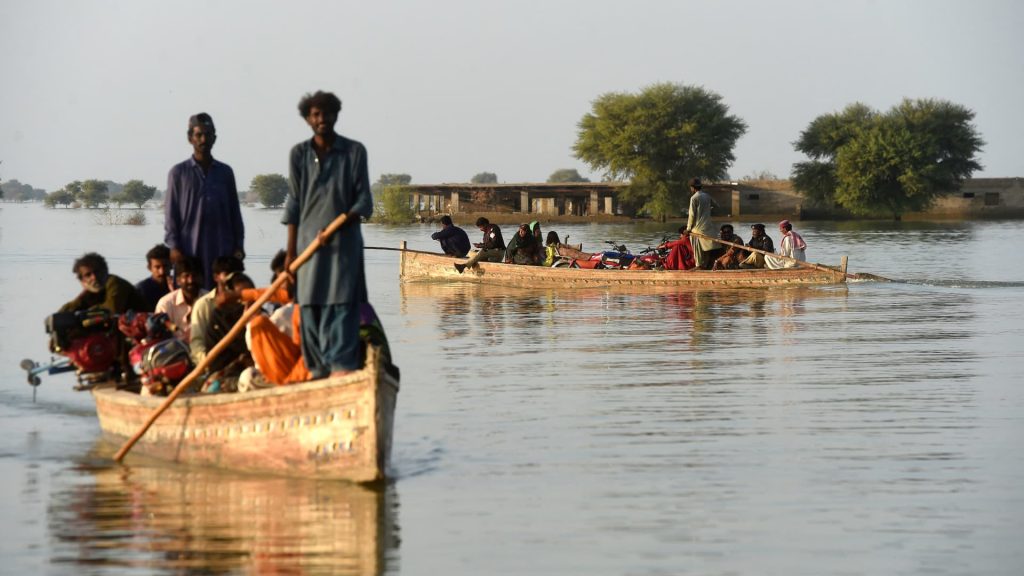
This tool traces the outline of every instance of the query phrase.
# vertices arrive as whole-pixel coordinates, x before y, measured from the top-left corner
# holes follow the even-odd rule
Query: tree
[[[851,105],[840,114],[820,116],[803,132],[794,147],[809,156],[811,160],[794,165],[793,181],[796,189],[811,198],[833,202],[859,215],[887,214],[898,221],[904,212],[925,210],[941,193],[959,190],[965,180],[982,165],[974,158],[984,144],[972,123],[975,114],[965,107],[942,100],[926,99],[913,100],[907,99],[884,114],[873,111],[861,104]]]
[[[265,207],[272,208],[280,207],[284,202],[289,191],[289,182],[285,177],[279,174],[266,174],[254,176],[249,187],[258,197],[260,201]]]
[[[76,197],[82,204],[88,208],[94,208],[102,204],[108,203],[108,188],[105,182],[93,179],[84,181],[80,185],[80,190]]]
[[[578,134],[574,149],[576,156],[594,169],[603,170],[606,178],[631,181],[622,192],[620,198],[659,218],[678,212],[688,199],[688,179],[695,176],[711,180],[727,177],[727,168],[734,162],[733,147],[746,130],[746,123],[731,114],[719,95],[700,87],[669,83],[650,85],[638,94],[606,93],[594,101],[591,113],[585,114],[578,125]]]
[[[54,207],[58,205],[68,206],[75,201],[74,195],[65,189],[61,189],[50,193],[44,198],[44,204],[49,207]]]
[[[46,195],[45,190],[35,188],[28,184],[24,184],[15,179],[12,179],[0,185],[0,199],[6,195],[9,199],[19,202],[37,201],[45,199]]]
[[[415,213],[411,204],[411,193],[404,185],[382,186],[380,193],[375,195],[374,220],[389,223],[407,223],[413,221],[415,217]]]
[[[407,174],[381,174],[379,178],[378,183],[384,186],[396,186],[407,185],[411,183],[412,177]]]
[[[834,202],[834,194],[838,184],[835,171],[835,158],[839,150],[851,140],[877,117],[877,113],[864,104],[855,103],[847,106],[841,113],[818,116],[801,134],[794,146],[796,150],[810,157],[808,161],[795,164],[791,177],[795,188],[810,199],[823,202]]]
[[[588,182],[590,180],[580,175],[577,169],[559,169],[552,173],[547,180],[548,183],[555,183]]]
[[[156,187],[146,185],[140,180],[130,180],[121,187],[120,193],[114,196],[115,201],[120,205],[121,202],[135,204],[140,210],[144,204],[155,196],[156,192]]]
[[[495,173],[487,172],[482,172],[473,176],[470,183],[479,184],[486,184],[497,183],[498,181],[497,175]]]
[[[377,182],[371,185],[371,191],[374,196],[382,194],[385,188],[391,186],[404,186],[411,183],[412,177],[407,174],[381,174]]]

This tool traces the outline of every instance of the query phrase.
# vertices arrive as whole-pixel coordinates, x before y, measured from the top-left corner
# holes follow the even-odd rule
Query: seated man
[[[162,297],[157,304],[155,309],[156,313],[165,313],[174,325],[174,336],[185,343],[190,344],[192,310],[197,300],[209,291],[203,288],[202,272],[203,268],[201,263],[197,258],[184,256],[175,265],[176,276],[179,288]]]
[[[476,222],[476,226],[483,234],[482,242],[473,244],[479,250],[464,264],[456,263],[455,266],[459,273],[463,273],[464,269],[475,267],[478,261],[493,262],[500,262],[503,260],[506,246],[502,236],[500,228],[496,225],[490,223],[488,219],[484,217],[479,217]]]
[[[134,285],[148,306],[145,310],[140,311],[153,312],[159,300],[173,290],[173,281],[170,276],[170,249],[162,244],[158,244],[148,251],[146,255],[147,261],[147,268],[152,275]]]
[[[687,270],[692,269],[696,266],[693,249],[690,240],[690,236],[685,225],[678,229],[679,239],[672,241],[668,241],[658,246],[659,249],[669,249],[670,251],[665,260],[665,268],[668,270]]]
[[[82,292],[75,298],[62,306],[59,312],[72,312],[100,308],[104,308],[112,314],[120,314],[130,310],[139,311],[146,310],[146,303],[133,285],[124,279],[109,273],[105,259],[97,253],[91,252],[76,260],[73,265],[73,272],[79,280],[83,288]]]
[[[715,259],[711,270],[730,269],[734,269],[738,268],[741,261],[746,258],[747,254],[742,248],[726,245],[721,245],[722,254]],[[725,224],[720,227],[720,239],[743,246],[743,239],[735,234],[734,235],[733,226],[729,224]]]
[[[222,256],[214,260],[212,267],[215,285],[214,290],[198,298],[192,306],[190,347],[193,361],[196,365],[200,364],[216,342],[207,346],[207,339],[199,336],[207,334],[215,304],[216,294],[226,289],[226,283],[231,274],[244,271],[244,265],[240,259],[232,256]]]
[[[247,330],[247,341],[256,367],[263,379],[272,384],[279,385],[307,381],[313,378],[303,360],[300,341],[301,330],[299,326],[301,314],[295,312],[295,302],[289,302],[276,310],[269,318],[264,315],[257,315],[249,323]]]
[[[765,225],[759,223],[751,226],[751,239],[747,244],[748,247],[770,253],[775,251],[772,239],[765,233]],[[765,268],[765,255],[758,252],[751,251],[749,255],[739,264],[740,268]]]
[[[805,252],[807,245],[801,236],[793,230],[790,221],[784,220],[779,223],[779,231],[783,235],[778,252],[778,256],[765,256],[765,266],[770,269],[777,269],[790,268],[798,266],[797,261],[806,261]]]
[[[202,335],[193,333],[193,340],[204,338],[206,350],[211,350],[225,338],[242,317],[246,307],[242,300],[243,290],[254,288],[252,280],[242,272],[233,272],[224,281],[219,283],[206,331]],[[213,358],[208,367],[208,376],[204,387],[204,391],[235,391],[238,377],[244,369],[252,364],[252,359],[245,342],[244,333],[239,332],[217,357]]]
[[[542,260],[542,248],[527,224],[521,224],[516,234],[512,238],[508,244],[505,254],[504,262],[509,263],[532,265],[539,265]]]
[[[470,242],[467,233],[461,228],[454,225],[450,216],[445,215],[440,218],[441,230],[432,234],[431,239],[439,241],[443,252],[447,255],[461,258],[466,256],[470,248]]]

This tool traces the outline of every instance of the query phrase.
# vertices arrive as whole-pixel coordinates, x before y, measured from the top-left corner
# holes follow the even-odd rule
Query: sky
[[[213,116],[219,136],[213,155],[233,167],[240,191],[258,174],[287,173],[288,150],[311,133],[295,107],[303,94],[320,89],[334,92],[344,101],[337,131],[368,146],[371,180],[383,173],[407,173],[419,184],[466,182],[478,172],[495,172],[500,182],[542,182],[557,169],[574,168],[594,180],[603,177],[573,156],[578,123],[599,96],[611,92],[635,93],[660,81],[701,86],[715,93],[749,128],[736,145],[730,176],[735,179],[766,171],[787,178],[793,164],[804,159],[791,145],[813,119],[859,101],[883,112],[906,98],[937,98],[973,109],[976,128],[986,142],[975,177],[1024,177],[1024,3],[1008,0],[689,1],[685,0],[483,0],[270,1],[258,0],[0,0],[0,181],[14,179],[51,192],[76,179],[140,180],[164,190],[168,169],[192,153],[186,137],[188,116],[205,110]]]

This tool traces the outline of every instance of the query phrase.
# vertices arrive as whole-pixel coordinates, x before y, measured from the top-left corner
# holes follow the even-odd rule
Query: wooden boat
[[[395,407],[400,380],[387,370],[377,349],[371,346],[367,352],[366,367],[349,375],[241,393],[183,395],[170,406],[134,446],[133,452],[179,463],[214,466],[228,469],[284,475],[371,482],[384,479],[390,457]],[[102,385],[92,390],[101,429],[113,440],[122,442],[133,436],[165,398],[144,396]]]
[[[813,264],[808,266],[777,270],[753,269],[709,271],[697,270],[676,271],[672,270],[625,270],[558,268],[482,262],[460,274],[454,265],[466,260],[444,255],[406,249],[405,241],[401,244],[400,278],[403,282],[418,281],[448,281],[471,282],[537,287],[544,286],[575,288],[584,287],[746,287],[781,285],[822,285],[846,282],[846,260],[840,267],[834,268]]]

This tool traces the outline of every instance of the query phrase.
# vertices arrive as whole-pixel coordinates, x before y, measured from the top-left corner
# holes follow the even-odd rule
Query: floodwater
[[[87,394],[73,391],[70,374],[46,377],[35,398],[18,365],[22,358],[48,359],[42,318],[79,291],[70,262],[90,249],[106,255],[112,272],[135,281],[145,276],[144,252],[162,239],[162,213],[148,209],[146,226],[114,225],[100,212],[3,203],[0,219],[0,574],[843,574],[1024,574],[1024,316],[1024,259],[1012,242],[1024,234],[1024,222],[799,223],[811,260],[831,264],[849,254],[851,270],[902,280],[806,288],[637,292],[541,289],[399,283],[396,251],[367,250],[368,284],[403,376],[396,417],[392,483],[379,488],[173,467],[130,455],[125,465],[113,465]],[[285,239],[279,211],[244,209],[250,272],[256,279],[269,278],[268,261]],[[594,250],[610,239],[639,250],[673,232],[675,225],[559,225],[557,231]],[[367,246],[435,250],[429,225],[391,227],[365,225]],[[737,221],[739,235],[747,237],[750,222]]]

